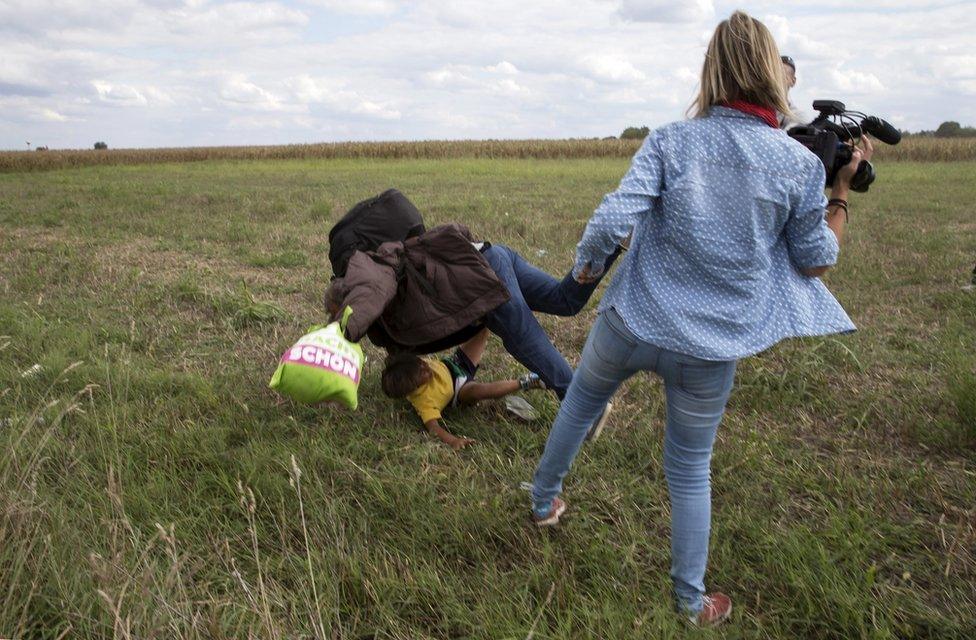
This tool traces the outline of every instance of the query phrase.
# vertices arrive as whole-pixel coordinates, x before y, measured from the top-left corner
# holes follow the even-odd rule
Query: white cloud
[[[350,108],[352,113],[362,114],[386,120],[399,120],[402,114],[398,111],[368,100],[352,104]]]
[[[506,78],[489,84],[489,89],[496,94],[511,97],[526,96],[532,92],[527,88],[508,78]]]
[[[244,116],[234,116],[227,121],[226,127],[230,130],[248,132],[254,129],[282,129],[285,125],[285,121],[276,116],[242,115]]]
[[[40,117],[44,120],[54,122],[66,122],[69,118],[58,112],[52,109],[46,108],[42,108],[39,113]]]
[[[517,75],[520,71],[511,63],[506,61],[502,61],[497,64],[485,67],[485,70],[491,73],[495,73],[505,75]]]
[[[395,0],[304,0],[305,4],[324,8],[337,13],[354,15],[377,16],[393,14],[398,8],[399,3]]]
[[[176,45],[192,49],[217,47],[228,44],[233,46],[295,39],[309,21],[308,14],[276,1],[263,0],[222,2],[207,0],[3,0],[0,4],[0,34],[30,36],[32,40],[47,39],[88,48],[123,47],[171,46]]]
[[[220,89],[220,97],[225,100],[243,104],[276,103],[277,99],[273,95],[249,81],[242,75],[236,75],[225,80]]]
[[[874,74],[861,72],[856,70],[838,69],[831,69],[829,76],[835,88],[842,93],[860,95],[869,94],[876,94],[884,91],[885,87],[880,80]]]
[[[232,2],[212,6],[197,16],[196,20],[203,25],[219,26],[224,29],[235,31],[250,31],[281,28],[304,27],[308,22],[308,16],[303,12],[288,7],[276,2]]]
[[[53,147],[90,146],[97,137],[114,146],[265,143],[344,139],[407,139],[466,137],[580,137],[616,134],[628,125],[658,125],[681,117],[695,90],[706,43],[716,22],[738,7],[733,2],[621,0],[421,0],[0,0],[0,147],[21,148],[24,139],[41,140]],[[883,117],[899,115],[902,128],[930,130],[946,119],[976,125],[976,65],[971,44],[976,13],[962,3],[883,0],[852,4],[846,0],[751,1],[746,9],[765,20],[783,51],[798,60],[798,83],[790,98],[807,111],[813,98],[834,98]]]
[[[153,105],[166,106],[170,106],[175,104],[174,98],[168,93],[154,86],[149,85],[142,88],[142,92],[146,97],[148,102]]]
[[[425,73],[423,77],[427,84],[438,87],[448,87],[469,86],[475,84],[475,81],[463,71],[458,68],[448,66]]]
[[[627,20],[638,22],[680,23],[685,22],[699,22],[712,17],[714,13],[714,7],[711,0],[621,0],[618,11],[620,16]]]
[[[331,80],[326,78],[316,78],[306,75],[286,79],[286,84],[295,102],[304,105],[323,105],[333,112],[362,115],[383,120],[398,120],[402,115],[395,107],[364,97],[359,93],[344,86],[344,82]]]
[[[811,38],[805,34],[797,32],[791,28],[789,19],[780,15],[767,15],[762,17],[762,22],[769,28],[782,54],[786,54],[796,59],[804,60],[808,64],[813,61],[822,62],[836,55],[836,50],[829,45]]]
[[[620,54],[601,53],[584,56],[580,61],[580,68],[591,77],[597,80],[616,83],[634,81],[640,81],[646,78],[645,74],[638,69],[624,56]]]
[[[277,96],[252,82],[242,74],[234,74],[221,81],[218,93],[220,99],[231,106],[249,108],[268,111],[275,111],[287,108]]]
[[[689,86],[693,85],[699,81],[699,73],[688,67],[679,67],[673,70],[673,76],[676,82]]]
[[[970,96],[976,95],[976,55],[967,52],[963,53],[950,50],[945,50],[942,56],[931,61],[930,66],[931,77],[943,78],[948,86],[960,91],[963,95]]]
[[[464,65],[453,65],[427,72],[422,75],[422,81],[427,86],[440,89],[450,89],[454,91],[513,97],[526,97],[532,94],[531,90],[513,78],[519,74],[518,69],[510,63],[504,61],[498,64],[480,68]]]
[[[336,87],[330,86],[329,82],[323,79],[314,79],[306,74],[289,79],[287,83],[292,93],[300,103],[310,103],[321,102],[331,98],[336,93]]]
[[[146,97],[138,90],[131,86],[114,84],[109,82],[97,80],[92,83],[100,100],[105,103],[117,106],[143,106],[147,104]]]

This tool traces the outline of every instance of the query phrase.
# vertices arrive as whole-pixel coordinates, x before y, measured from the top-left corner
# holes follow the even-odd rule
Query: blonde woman
[[[678,609],[697,625],[715,625],[730,616],[731,600],[722,593],[706,594],[704,583],[710,527],[710,462],[713,442],[733,385],[736,360],[761,352],[784,338],[853,331],[853,324],[819,278],[836,260],[846,218],[849,181],[861,159],[870,158],[869,142],[839,174],[830,202],[824,196],[825,170],[818,158],[778,129],[777,112],[790,114],[779,51],[765,25],[738,11],[718,26],[708,46],[692,118],[665,126],[650,133],[617,190],[606,196],[587,226],[577,250],[575,276],[582,281],[600,273],[591,273],[633,231],[630,249],[601,302],[601,313],[587,340],[579,366],[553,426],[533,480],[533,520],[539,525],[555,525],[567,507],[559,497],[563,480],[592,422],[621,383],[639,371],[651,371],[663,378],[667,405],[663,467],[671,499],[671,575]]]

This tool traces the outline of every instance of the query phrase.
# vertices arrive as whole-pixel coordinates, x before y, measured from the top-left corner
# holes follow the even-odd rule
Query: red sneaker
[[[726,595],[722,593],[717,592],[703,596],[703,609],[696,615],[691,616],[690,620],[694,624],[701,627],[713,627],[718,625],[727,619],[730,615],[732,610],[732,606],[730,598]]]
[[[552,526],[557,524],[561,515],[566,511],[567,506],[564,501],[557,497],[553,499],[550,510],[547,516],[541,518],[533,513],[532,519],[534,524],[539,527],[548,526]]]

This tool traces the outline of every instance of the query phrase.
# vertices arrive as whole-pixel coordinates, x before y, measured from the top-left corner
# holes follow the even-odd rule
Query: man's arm
[[[346,338],[353,342],[360,341],[370,326],[383,312],[386,306],[393,298],[397,292],[396,259],[394,254],[380,255],[369,255],[357,250],[349,260],[346,275],[342,280],[342,289],[345,295],[338,307],[339,311],[350,305],[353,311],[345,330]]]
[[[459,450],[473,443],[475,440],[455,436],[441,426],[436,418],[425,422],[424,425],[429,433],[435,436],[455,450]]]

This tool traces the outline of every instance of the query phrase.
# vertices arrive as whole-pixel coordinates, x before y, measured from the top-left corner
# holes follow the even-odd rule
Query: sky
[[[787,2],[687,0],[244,0],[0,0],[0,148],[89,148],[98,140],[113,148],[275,144],[367,140],[605,137],[619,134],[626,126],[656,126],[682,118],[694,95],[707,41],[716,24],[738,7],[761,19],[773,33],[782,52],[796,59],[798,83],[790,98],[809,116],[813,98],[834,98],[910,130],[933,129],[946,119],[976,126],[976,2],[827,0]]]

